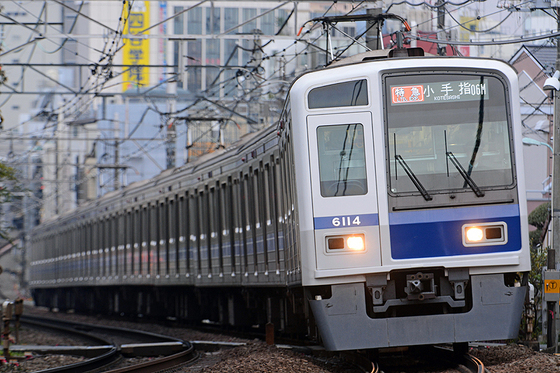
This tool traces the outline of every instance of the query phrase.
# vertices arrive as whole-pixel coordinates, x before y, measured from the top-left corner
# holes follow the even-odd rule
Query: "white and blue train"
[[[507,63],[487,59],[423,56],[414,50],[368,52],[299,76],[291,85],[280,120],[273,127],[246,136],[236,144],[145,182],[134,184],[36,228],[32,235],[30,285],[37,305],[66,310],[160,317],[251,327],[273,323],[277,331],[318,337],[329,351],[445,343],[463,344],[475,340],[502,340],[516,337],[523,307],[530,267],[517,76]]]

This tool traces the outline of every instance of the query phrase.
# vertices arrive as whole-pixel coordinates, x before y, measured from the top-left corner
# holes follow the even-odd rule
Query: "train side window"
[[[119,266],[118,271],[119,276],[127,276],[127,266],[128,268],[127,259],[127,255],[128,251],[127,249],[127,245],[129,238],[129,230],[128,219],[129,221],[128,211],[125,210],[122,214],[121,220],[122,220],[121,226],[123,230],[119,233],[120,241],[121,241],[120,246],[120,252],[118,262]]]
[[[309,109],[357,106],[364,106],[368,105],[368,94],[367,81],[364,79],[333,84],[315,88],[310,91],[308,95],[308,105]]]
[[[193,202],[192,197],[187,190],[184,197],[183,212],[182,212],[184,219],[183,223],[184,231],[184,254],[182,255],[184,258],[184,270],[186,277],[190,277],[191,265],[193,256],[191,251],[195,243],[192,240],[194,229],[194,223],[192,219],[193,213]]]
[[[217,247],[215,248],[217,241],[217,226],[218,228],[217,219],[217,213],[220,207],[218,203],[217,194],[216,188],[210,188],[208,196],[207,195],[208,201],[208,239],[207,241],[209,246],[209,260],[211,264],[214,257],[218,257],[216,251]],[[212,267],[212,263],[211,265],[208,267]]]
[[[138,267],[139,271],[139,275],[146,273],[147,269],[149,269],[148,263],[149,243],[149,229],[148,208],[144,207],[141,212],[141,217],[142,235],[139,256],[139,265]]]
[[[160,264],[159,260],[160,256],[160,225],[160,212],[159,203],[156,201],[151,207],[151,213],[150,220],[151,224],[150,251],[150,265],[148,273],[150,275],[160,275]]]
[[[158,274],[164,270],[165,274],[169,274],[169,232],[170,228],[169,223],[169,205],[170,201],[166,199],[166,201],[159,204],[158,219],[159,223],[158,248],[158,266],[164,265],[166,268],[158,268]]]
[[[222,213],[224,209],[221,184],[218,181],[214,192],[215,196],[215,210],[214,214],[215,226],[215,231],[217,244],[218,250],[219,272],[223,277],[223,236]]]
[[[137,220],[137,210],[132,209],[129,215],[129,221],[128,219],[129,227],[129,246],[127,255],[129,256],[127,260],[129,264],[127,270],[129,275],[133,275],[134,273],[135,246],[137,242],[136,238],[137,226],[136,228]]]
[[[106,220],[103,216],[99,223],[99,243],[98,260],[99,268],[98,272],[98,276],[105,276],[105,255],[106,239],[108,239],[108,236]]]
[[[228,184],[222,183],[220,186],[220,194],[219,199],[221,207],[220,211],[219,222],[219,229],[218,234],[220,246],[220,270],[222,274],[224,271],[224,262],[226,262],[226,256],[229,256],[227,250],[231,250],[228,240],[224,241],[225,238],[229,238],[229,223],[228,218],[229,214],[229,210],[231,207],[231,202],[229,198],[228,189]]]
[[[260,172],[255,171],[255,179],[256,183],[255,194],[257,218],[256,222],[256,226],[261,228],[262,242],[262,249],[257,250],[258,252],[262,251],[264,254],[264,266],[265,264],[264,272],[268,274],[268,254],[267,229],[266,204],[267,188],[265,184],[265,174],[263,170],[263,165],[261,161],[260,168]],[[258,239],[256,244],[258,249]]]
[[[240,193],[239,180],[235,179],[231,186],[232,207],[231,212],[231,233],[233,238],[232,241],[232,273],[236,271],[236,264],[235,259],[236,253],[241,253],[240,244],[239,245],[241,233],[239,229],[241,225],[240,221],[240,201],[239,203]]]
[[[141,262],[142,242],[143,222],[141,213],[143,212],[140,206],[135,212],[134,224],[136,228],[135,231],[135,235],[134,244],[132,252],[132,262],[131,275],[137,275],[142,272],[139,271],[141,267],[140,262]]]
[[[173,251],[175,260],[174,263],[175,263],[174,268],[175,274],[179,274],[179,262],[180,240],[180,234],[181,236],[180,227],[181,222],[180,215],[181,217],[180,211],[180,207],[183,200],[179,200],[178,195],[175,196],[174,204],[171,204],[173,208],[171,212],[172,216],[171,217],[173,221],[172,228],[172,233],[171,235],[173,239],[173,246],[169,249]]]
[[[182,269],[186,269],[187,251],[189,234],[188,233],[189,229],[188,229],[187,202],[188,197],[181,196],[179,200],[177,218],[178,225],[177,242],[178,247],[177,260],[177,273],[182,273],[187,271],[181,271]]]
[[[108,226],[109,238],[107,243],[106,254],[106,276],[112,276],[113,272],[113,253],[112,249],[115,247],[116,239],[115,241],[116,233],[116,216],[109,216],[107,222]]]
[[[248,220],[248,202],[247,200],[248,196],[247,189],[248,179],[246,175],[241,175],[239,186],[239,204],[240,220],[241,224],[240,225],[242,236],[243,254],[242,252],[243,258],[244,271],[247,275],[248,269],[248,237],[247,233],[250,232],[250,228]]]
[[[151,242],[153,235],[152,231],[153,229],[154,223],[151,217],[151,212],[152,208],[149,204],[144,210],[144,220],[145,232],[146,232],[144,252],[142,258],[142,267],[143,273],[147,275],[151,273],[151,267],[150,263],[151,253]]]
[[[264,202],[263,221],[265,225],[271,225],[271,203],[272,189],[270,183],[271,177],[271,173],[270,166],[267,162],[264,167],[263,190],[266,193],[262,193],[262,198]]]
[[[252,194],[251,199],[253,203],[252,205],[254,216],[255,228],[257,229],[261,227],[261,206],[262,202],[260,198],[262,194],[262,185],[260,185],[260,173],[258,169],[255,169],[253,174],[251,187],[252,189]]]
[[[189,260],[188,264],[187,273],[191,273],[189,272],[195,269],[190,266],[194,267],[199,268],[200,259],[199,255],[200,251],[198,246],[199,244],[200,226],[200,222],[198,219],[198,196],[196,191],[190,195],[190,205],[188,210],[190,214],[189,218],[190,236],[188,237],[189,243],[189,252],[188,256]],[[192,264],[191,265],[190,260],[192,260]]]
[[[126,236],[127,232],[126,227],[126,213],[123,213],[116,216],[117,222],[117,230],[115,233],[115,239],[116,243],[115,252],[115,276],[120,276],[125,272],[123,272],[126,267],[124,263],[125,259],[125,252]]]
[[[96,253],[98,249],[99,245],[99,234],[98,236],[99,223],[97,220],[93,220],[91,224],[91,233],[92,239],[90,255],[91,255],[90,260],[90,267],[89,278],[92,279],[96,276]]]
[[[75,252],[75,260],[77,264],[79,272],[78,271],[77,277],[75,274],[75,280],[78,279],[83,278],[85,259],[83,255],[82,255],[85,250],[85,223],[82,222],[79,226],[78,235],[78,244],[77,248]]]
[[[175,270],[176,254],[175,256],[176,251],[174,250],[175,234],[175,220],[174,216],[175,204],[175,200],[172,199],[167,201],[165,214],[166,224],[164,228],[165,235],[164,240],[165,238],[166,262],[166,274],[169,275],[171,274],[171,269]]]
[[[343,125],[321,126],[317,128],[317,135],[319,162],[321,196],[325,197],[359,195],[363,195],[367,193],[367,186],[363,129],[362,124],[349,124]]]
[[[133,274],[133,262],[134,254],[135,232],[135,210],[133,209],[128,212],[127,223],[128,238],[127,239],[127,249],[125,261],[126,268],[124,273],[128,276]]]
[[[198,268],[198,275],[202,275],[202,259],[204,258],[203,253],[203,247],[202,243],[203,243],[204,234],[207,223],[205,218],[206,214],[204,195],[204,191],[198,191],[197,205],[198,215],[198,221],[199,221],[197,234]]]

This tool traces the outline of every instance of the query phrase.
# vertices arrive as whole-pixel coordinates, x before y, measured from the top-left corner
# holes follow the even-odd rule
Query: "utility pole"
[[[559,91],[554,91],[553,141],[553,172],[552,188],[553,192],[552,196],[552,200],[553,244],[556,267],[558,267],[558,262],[560,259],[560,140],[560,114],[560,96]],[[560,72],[560,38],[557,38],[556,70]],[[560,17],[557,21],[557,27],[560,31]],[[560,11],[560,7],[556,9]]]
[[[167,117],[169,118],[165,120],[167,133],[166,138],[166,158],[167,160],[166,165],[166,169],[170,169],[175,167],[176,149],[176,129],[175,118],[171,117]]]
[[[114,189],[115,191],[120,189],[120,171],[118,167],[119,163],[119,126],[120,126],[118,113],[114,113],[114,134],[115,138],[114,147],[115,147],[114,152],[115,161],[114,176]]]
[[[549,260],[549,264],[554,264],[554,268],[549,268],[555,270],[558,268],[558,261],[560,258],[560,95],[558,90],[553,93],[554,101],[553,132],[553,146],[552,195],[551,214],[552,220],[553,250],[549,250],[548,255],[552,255],[553,259]],[[553,320],[549,326],[551,330],[550,334],[553,338],[553,345],[555,349],[557,353],[558,345],[557,327],[556,323],[558,308],[558,302],[554,302]],[[560,38],[556,39],[557,44],[556,71],[560,70]],[[560,16],[557,20],[557,30],[560,30]],[[557,6],[557,15],[560,10]],[[550,305],[551,301],[546,304]]]
[[[560,297],[560,271],[557,270],[560,257],[560,93],[560,83],[558,79],[560,76],[560,38],[557,38],[556,70],[553,76],[545,81],[544,88],[552,91],[553,95],[554,108],[553,123],[553,155],[552,188],[551,215],[552,221],[552,249],[549,249],[547,253],[548,258],[547,269],[544,274],[544,298],[547,308],[547,347],[555,352],[558,352],[558,338],[557,321],[559,317],[558,312]],[[558,1],[552,1],[551,4],[558,12],[560,8]],[[560,30],[560,16],[557,20],[557,29]]]
[[[445,0],[439,0],[436,2],[437,10],[437,18],[438,40],[446,40],[447,36],[445,30]],[[438,44],[437,49],[438,55],[442,56],[446,56],[446,50],[447,44]]]
[[[175,115],[176,107],[177,85],[177,81],[172,81],[167,83],[166,91],[171,96],[168,100],[167,108],[168,108],[169,115],[165,115],[161,120],[162,124],[166,126],[166,169],[174,168],[176,164],[176,130]],[[179,65],[179,69],[181,69],[181,65]]]

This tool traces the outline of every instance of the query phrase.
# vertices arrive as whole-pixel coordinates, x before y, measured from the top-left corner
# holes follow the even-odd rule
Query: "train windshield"
[[[433,193],[460,192],[472,192],[478,197],[484,197],[484,188],[509,187],[514,183],[510,137],[509,114],[504,83],[498,77],[489,75],[429,73],[431,74],[390,75],[385,77],[385,107],[389,180],[390,193],[394,195],[411,194],[420,194],[428,201]]]
[[[317,131],[320,177],[321,183],[321,196],[326,197],[359,195],[363,195],[367,193],[366,171],[364,146],[363,125],[358,123],[353,124],[322,126],[318,127]]]

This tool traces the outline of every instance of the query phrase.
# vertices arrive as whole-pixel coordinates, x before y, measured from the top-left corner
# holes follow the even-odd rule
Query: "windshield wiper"
[[[430,201],[433,199],[432,198],[424,187],[410,168],[404,160],[401,155],[395,155],[395,158],[398,162],[403,168],[406,173],[411,180],[414,185],[421,194],[426,201]]]
[[[470,179],[470,176],[474,167],[475,162],[481,142],[481,138],[484,121],[484,99],[485,93],[481,92],[480,100],[479,103],[478,124],[474,147],[469,164],[467,174]],[[483,84],[484,77],[480,75],[480,84]],[[465,178],[465,185],[462,187],[466,187],[467,182]]]
[[[483,197],[485,194],[480,189],[462,166],[458,161],[452,152],[448,151],[446,153],[447,158],[451,160],[451,161],[465,181],[465,184],[468,184],[469,186],[473,191],[477,197]]]

